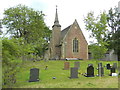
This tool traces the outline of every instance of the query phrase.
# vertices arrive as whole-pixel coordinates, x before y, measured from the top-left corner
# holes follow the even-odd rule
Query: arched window
[[[75,37],[75,39],[73,39],[73,52],[78,52],[78,44],[79,46],[78,41]]]

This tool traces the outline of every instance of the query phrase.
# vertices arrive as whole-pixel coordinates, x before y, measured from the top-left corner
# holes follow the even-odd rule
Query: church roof
[[[77,24],[80,30],[82,35],[86,42],[87,42],[79,26],[76,19],[75,19],[74,23],[71,25],[67,27],[61,31],[61,39],[62,41],[65,37],[67,33],[67,31],[68,33],[73,24]]]
[[[61,31],[61,40],[63,40],[63,39],[67,33],[71,26],[71,25],[67,27]]]

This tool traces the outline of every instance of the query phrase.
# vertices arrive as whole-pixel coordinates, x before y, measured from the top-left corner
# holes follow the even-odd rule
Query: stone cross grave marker
[[[106,65],[107,70],[108,69],[112,68],[111,67],[109,63]]]
[[[110,75],[111,77],[113,72],[114,74],[116,72],[114,67],[113,66],[110,70]]]
[[[74,62],[74,67],[77,67],[79,70],[80,66],[80,62]]]
[[[102,63],[98,63],[98,76],[103,76],[104,74],[104,68],[102,67]]]
[[[64,70],[68,70],[70,66],[69,62],[64,62]]]
[[[30,69],[30,75],[29,82],[34,82],[39,81],[39,69],[37,68],[34,68]]]
[[[117,63],[113,63],[113,66],[116,70],[117,68]]]
[[[78,68],[76,67],[72,67],[70,70],[70,78],[78,78]]]
[[[88,64],[87,71],[87,77],[94,77],[94,68],[92,64]]]

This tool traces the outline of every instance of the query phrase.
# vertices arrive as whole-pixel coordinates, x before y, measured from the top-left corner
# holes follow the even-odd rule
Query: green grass
[[[105,76],[103,77],[85,77],[80,74],[79,74],[79,78],[75,79],[71,79],[67,78],[70,77],[70,70],[63,70],[64,66],[64,61],[46,61],[48,62],[42,61],[35,61],[37,62],[26,61],[22,66],[19,73],[17,73],[17,83],[13,86],[16,88],[118,88],[118,77],[114,77],[108,76],[110,72],[109,70],[104,69]],[[95,75],[98,74],[98,71],[96,70],[98,61],[80,61],[80,66],[79,73],[87,73],[86,72],[88,64],[93,64],[95,73]],[[29,78],[30,70],[32,68],[39,68],[40,70],[39,76],[40,80],[39,82],[28,82]],[[108,63],[112,64],[118,61],[113,61],[109,62],[105,61],[99,61],[103,63],[103,66]],[[69,61],[70,63],[70,67],[74,67],[74,61]],[[48,65],[48,70],[45,70],[45,66]],[[52,77],[56,77],[56,79],[52,79]],[[5,87],[4,85],[3,87]]]
[[[0,90],[2,87],[2,63],[0,59]]]

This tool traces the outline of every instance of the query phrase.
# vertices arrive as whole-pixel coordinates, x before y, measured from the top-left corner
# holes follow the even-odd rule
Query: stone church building
[[[45,58],[50,59],[84,59],[84,60],[88,59],[88,44],[80,28],[78,22],[77,24],[77,20],[74,21],[73,24],[72,24],[64,29],[62,31],[61,29],[61,25],[59,23],[57,9],[56,10],[54,25],[52,27],[52,34],[50,40],[49,46],[48,49],[45,54]]]

